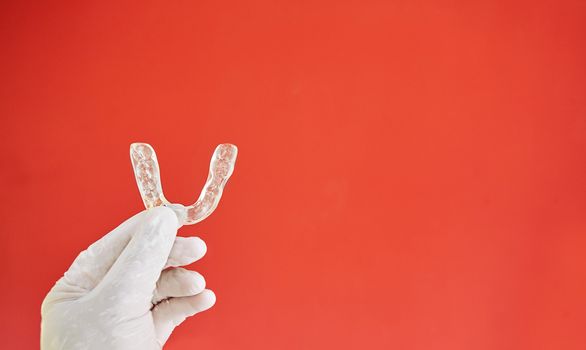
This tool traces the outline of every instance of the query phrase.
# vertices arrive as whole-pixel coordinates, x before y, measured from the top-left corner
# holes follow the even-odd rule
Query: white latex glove
[[[188,317],[211,307],[215,302],[214,292],[205,289],[205,280],[199,273],[179,268],[165,268],[187,265],[201,258],[206,252],[205,242],[195,237],[186,238],[176,237],[179,222],[173,211],[164,207],[156,207],[135,215],[80,253],[64,276],[58,280],[42,303],[41,349],[46,350],[60,349],[139,350],[161,349],[175,327]]]

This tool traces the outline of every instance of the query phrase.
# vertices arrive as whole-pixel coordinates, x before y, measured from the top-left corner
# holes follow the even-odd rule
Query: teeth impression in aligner
[[[148,143],[133,143],[130,147],[130,155],[138,187],[146,209],[162,205],[173,209],[179,218],[180,224],[185,225],[194,224],[203,220],[211,214],[217,206],[222,195],[223,189],[233,172],[238,150],[236,146],[231,144],[221,144],[217,146],[211,159],[208,177],[200,196],[194,204],[186,206],[169,202],[164,196],[161,183],[159,167],[155,151]]]

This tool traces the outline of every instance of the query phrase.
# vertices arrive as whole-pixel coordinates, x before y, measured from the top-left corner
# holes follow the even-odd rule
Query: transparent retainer
[[[219,203],[225,185],[233,172],[237,154],[237,146],[230,144],[221,144],[217,146],[211,159],[208,177],[200,196],[194,204],[187,206],[169,202],[165,197],[163,193],[158,162],[155,151],[148,143],[133,143],[130,147],[130,155],[138,187],[146,209],[162,205],[173,209],[177,215],[182,225],[194,224],[203,220],[213,212]]]

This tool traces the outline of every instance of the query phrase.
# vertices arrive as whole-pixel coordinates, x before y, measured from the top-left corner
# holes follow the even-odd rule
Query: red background
[[[31,3],[4,0],[0,6],[1,46],[0,64],[1,170],[1,336],[3,349],[38,348],[41,300],[79,252],[142,207],[130,165],[128,146],[133,141],[150,142],[158,152],[166,191],[170,199],[187,204],[197,196],[205,179],[210,155],[218,142],[233,142],[241,149],[237,165],[218,210],[206,222],[180,230],[180,235],[199,235],[209,244],[208,256],[191,267],[202,272],[219,299],[215,308],[188,321],[171,336],[167,349],[586,349],[586,103],[585,1],[359,1],[82,1]]]

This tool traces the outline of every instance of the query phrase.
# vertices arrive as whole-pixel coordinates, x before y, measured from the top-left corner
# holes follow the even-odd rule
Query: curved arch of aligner
[[[163,193],[159,167],[155,151],[148,143],[133,143],[130,147],[130,156],[138,188],[146,208],[164,205],[174,210],[182,225],[194,224],[203,220],[213,212],[217,206],[223,193],[223,189],[233,172],[238,150],[236,146],[231,144],[221,144],[216,147],[210,162],[210,168],[207,180],[196,202],[189,206],[168,202]]]

